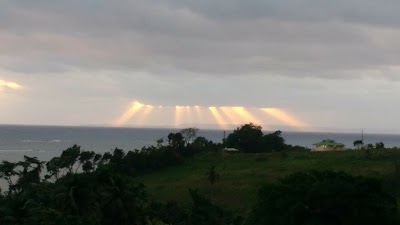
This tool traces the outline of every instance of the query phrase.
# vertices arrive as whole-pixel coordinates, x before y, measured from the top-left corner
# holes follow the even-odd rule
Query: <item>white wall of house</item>
[[[320,145],[314,145],[314,149],[313,147],[312,151],[341,151],[345,150],[344,147],[340,146],[336,146]]]

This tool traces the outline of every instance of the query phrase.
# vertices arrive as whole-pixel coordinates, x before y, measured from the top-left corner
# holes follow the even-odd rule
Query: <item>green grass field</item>
[[[249,154],[205,153],[196,156],[192,159],[186,160],[183,165],[169,168],[140,177],[140,181],[146,185],[149,197],[163,201],[174,200],[186,204],[189,200],[188,188],[198,189],[204,194],[209,196],[217,203],[227,208],[239,210],[247,210],[252,206],[256,199],[257,191],[262,184],[278,182],[277,181],[286,175],[299,171],[314,169],[315,170],[327,170],[344,171],[354,175],[360,175],[381,178],[392,178],[396,173],[395,164],[395,160],[400,160],[400,151],[392,150],[374,150],[369,157],[364,151],[322,152],[290,152],[286,155],[281,153]],[[220,177],[219,181],[213,185],[208,182],[206,174],[211,165],[215,165]]]

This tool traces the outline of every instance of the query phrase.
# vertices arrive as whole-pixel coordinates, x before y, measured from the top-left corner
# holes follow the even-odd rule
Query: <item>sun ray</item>
[[[0,80],[0,89],[4,88],[8,88],[16,90],[19,89],[20,89],[23,87],[19,84],[14,82],[4,81],[6,80]]]
[[[136,115],[138,115],[136,119],[137,123],[137,125],[142,125],[146,124],[144,123],[151,113],[153,112],[154,108],[154,107],[150,105],[147,105],[142,108],[143,110],[141,112]]]
[[[190,106],[184,106],[184,108],[183,123],[185,127],[188,126],[189,123],[190,125],[191,121]]]
[[[261,114],[261,112],[283,123],[293,127],[305,129],[310,127],[310,125],[300,120],[281,109],[277,108],[246,108],[241,106],[229,107],[225,106],[217,107],[214,106],[206,107],[196,105],[194,106],[184,106],[180,105],[174,106],[167,106],[159,105],[155,106],[143,104],[137,101],[133,101],[130,106],[113,124],[116,126],[121,126],[125,125],[129,122],[139,125],[154,124],[154,120],[159,120],[159,123],[171,124],[171,122],[165,123],[165,116],[171,115],[175,117],[168,120],[170,121],[174,121],[174,126],[178,128],[184,125],[187,126],[194,126],[197,124],[205,123],[204,118],[208,122],[212,120],[215,121],[218,126],[224,129],[228,128],[231,125],[237,125],[250,122],[264,126],[266,125],[265,118]],[[21,86],[15,83],[0,80],[0,88],[3,87],[21,88]]]
[[[203,120],[203,116],[201,111],[201,107],[197,105],[195,107],[194,105],[194,110],[196,115],[196,119],[195,122],[197,123],[201,123]]]
[[[209,109],[213,117],[217,123],[221,128],[226,129],[228,128],[228,125],[225,120],[219,112],[216,107],[209,107]]]
[[[262,121],[250,113],[246,108],[242,107],[232,107],[233,111],[235,112],[241,117],[245,120],[245,123],[250,123],[248,122],[254,123],[260,125],[264,125]]]
[[[242,123],[243,123],[243,118],[242,118],[236,114],[232,107],[219,107],[219,108],[224,116],[227,117],[231,124],[238,125]]]
[[[175,106],[175,127],[178,128],[181,124],[182,126],[183,121],[184,111],[185,107],[183,106]]]
[[[116,126],[120,126],[126,124],[141,108],[145,105],[137,101],[134,101],[126,112],[114,123]]]
[[[291,126],[301,128],[305,128],[309,127],[309,125],[299,120],[293,116],[289,114],[281,109],[275,108],[262,108],[261,110],[269,115],[286,124]]]

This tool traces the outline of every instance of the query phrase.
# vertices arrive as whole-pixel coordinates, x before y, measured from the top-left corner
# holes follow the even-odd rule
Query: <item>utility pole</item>
[[[360,131],[362,131],[361,136],[362,146],[362,150],[364,147],[364,136],[363,129]]]

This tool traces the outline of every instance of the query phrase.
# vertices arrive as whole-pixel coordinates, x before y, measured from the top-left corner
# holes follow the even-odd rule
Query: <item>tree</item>
[[[62,162],[60,157],[55,157],[50,160],[50,161],[46,163],[47,173],[45,176],[46,179],[49,179],[53,177],[57,180],[59,179],[59,174],[62,167]]]
[[[194,151],[196,152],[200,152],[204,150],[208,147],[209,147],[209,141],[204,137],[197,137],[197,139],[196,137],[191,145]]]
[[[79,160],[79,164],[77,168],[76,167],[76,172],[79,168],[81,164],[82,165],[82,169],[84,172],[88,172],[92,170],[93,170],[94,166],[92,161],[94,158],[96,154],[95,152],[91,151],[82,151],[78,159]]]
[[[2,162],[0,165],[0,179],[5,179],[7,182],[10,188],[14,186],[13,178],[17,175],[17,171],[16,173],[15,169],[17,166],[17,164],[6,161],[2,161]]]
[[[24,161],[21,161],[17,163],[17,167],[18,166],[23,168],[17,172],[19,177],[15,185],[16,189],[22,190],[27,187],[34,185],[36,185],[40,183],[40,177],[44,162],[39,161],[36,157],[32,157],[24,156]]]
[[[281,133],[283,133],[279,130],[272,133],[264,135],[262,138],[262,146],[263,150],[268,151],[283,151],[285,148],[285,141],[283,137],[281,137]]]
[[[348,225],[355,224],[373,225],[374,224],[392,224],[397,216],[397,207],[396,198],[390,195],[383,190],[382,183],[376,179],[352,176],[343,172],[321,171],[310,171],[306,172],[299,172],[288,176],[283,179],[277,184],[264,186],[260,190],[258,195],[257,202],[252,212],[249,224],[260,225],[272,224],[277,225],[320,224]]]
[[[250,123],[241,126],[234,130],[233,133],[229,134],[226,140],[225,146],[230,147],[238,148],[240,150],[244,152],[260,152],[261,150],[261,145],[263,136],[262,127],[258,125],[252,124],[254,123]]]
[[[64,168],[68,169],[69,173],[73,173],[73,168],[78,159],[79,156],[81,151],[81,147],[77,145],[75,145],[63,151],[61,155],[61,167]]]
[[[123,149],[115,148],[113,152],[112,156],[110,160],[110,163],[116,164],[120,165],[122,162],[125,156],[125,153]]]
[[[170,133],[168,136],[168,141],[170,146],[175,150],[182,150],[184,148],[185,144],[184,138],[182,134],[180,133]]]
[[[354,147],[358,149],[361,149],[362,148],[364,144],[362,140],[357,140],[353,142]]]
[[[157,143],[157,147],[161,147],[162,146],[164,142],[164,138],[161,138],[156,141]]]
[[[382,142],[378,142],[375,144],[375,148],[378,149],[384,149],[385,147],[384,143]]]
[[[374,149],[374,145],[370,143],[368,145],[367,143],[366,149]]]
[[[197,128],[184,128],[186,129],[182,129],[180,132],[183,136],[187,144],[188,143],[192,143],[192,142],[197,135],[197,132],[200,130]]]
[[[102,157],[99,163],[104,165],[105,164],[109,163],[112,157],[112,154],[109,152],[105,152]]]

